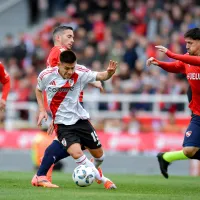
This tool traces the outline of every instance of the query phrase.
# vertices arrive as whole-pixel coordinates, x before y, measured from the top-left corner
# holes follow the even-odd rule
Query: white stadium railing
[[[190,111],[188,108],[188,100],[186,95],[148,95],[144,94],[140,95],[113,94],[101,94],[92,95],[84,93],[84,106],[86,110],[90,113],[91,118],[97,119],[116,118],[122,118],[130,113],[130,105],[133,103],[152,103],[152,111],[136,111],[138,115],[153,116],[164,117],[168,116],[166,112],[162,112],[160,109],[159,103],[163,102],[168,103],[183,103],[184,107],[183,111],[177,112],[177,116],[185,117],[190,115]],[[17,102],[15,94],[10,94],[9,97],[6,108],[5,123],[5,130],[11,130],[21,128],[21,127],[26,128],[35,128],[37,123],[38,108],[36,102]],[[107,110],[99,110],[99,102],[109,103],[116,102],[116,101],[121,103],[121,110],[117,111]],[[28,114],[28,119],[24,120],[20,119],[20,111],[25,109]]]
[[[89,111],[92,117],[107,118],[111,117],[112,118],[120,118],[129,114],[130,112],[130,105],[133,103],[152,103],[152,109],[151,111],[139,112],[141,113],[153,115],[155,116],[166,115],[166,113],[162,112],[161,112],[160,108],[159,103],[163,102],[168,103],[182,103],[184,104],[184,108],[183,112],[182,112],[177,113],[183,115],[187,115],[191,114],[188,108],[188,100],[186,95],[151,95],[143,94],[139,95],[117,94],[102,94],[94,96],[92,96],[89,94],[84,94],[84,104],[85,108]],[[105,102],[109,103],[116,102],[116,101],[121,103],[121,110],[119,111],[100,111],[98,108],[98,104],[101,102]]]

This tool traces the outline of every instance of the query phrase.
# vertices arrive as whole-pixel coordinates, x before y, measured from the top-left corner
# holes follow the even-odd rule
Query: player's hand
[[[5,110],[6,102],[5,100],[1,99],[0,102],[0,111],[4,111]]]
[[[110,60],[109,63],[109,65],[107,69],[108,74],[111,76],[114,74],[117,68],[117,65],[118,63],[112,60]]]
[[[48,116],[46,111],[40,111],[38,120],[37,125],[40,126],[42,125],[42,120],[45,119],[43,120],[47,121]]]
[[[48,129],[47,132],[48,135],[52,135],[54,131],[53,119],[51,123],[52,124],[50,124]]]
[[[104,93],[104,89],[102,85],[101,81],[96,81],[89,84],[91,84],[91,85],[99,89],[101,93]]]
[[[148,68],[151,64],[155,65],[158,65],[158,62],[156,62],[154,57],[150,57],[146,62],[146,66],[148,66]]]
[[[161,52],[165,53],[169,50],[167,48],[161,45],[158,45],[154,47],[158,49],[157,50],[161,51]]]

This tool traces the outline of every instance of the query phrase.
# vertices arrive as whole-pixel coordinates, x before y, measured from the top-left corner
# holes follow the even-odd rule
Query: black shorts
[[[57,133],[58,139],[65,148],[68,149],[71,145],[75,143],[79,143],[82,145],[91,149],[96,149],[101,147],[101,144],[95,131],[95,130],[91,124],[88,120],[80,120],[75,123],[76,124],[71,125],[57,124]]]

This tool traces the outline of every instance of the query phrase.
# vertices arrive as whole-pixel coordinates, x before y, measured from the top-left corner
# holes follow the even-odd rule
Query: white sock
[[[97,168],[101,165],[104,160],[105,155],[104,154],[99,158],[95,158],[94,156],[94,164],[96,168]]]
[[[104,183],[108,180],[110,179],[106,178],[102,173],[101,181]]]
[[[91,167],[95,173],[95,178],[99,180],[103,181],[101,176],[100,175],[99,171],[98,171],[93,163],[89,160],[88,159],[84,154],[83,156],[79,157],[81,158],[75,159],[75,162],[79,165],[85,165]]]

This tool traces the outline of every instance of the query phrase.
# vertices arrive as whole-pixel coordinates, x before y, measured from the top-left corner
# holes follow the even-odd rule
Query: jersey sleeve
[[[96,77],[98,72],[92,71],[84,66],[80,65],[82,66],[77,67],[77,70],[82,72],[82,80],[83,84],[85,84],[96,81]]]
[[[184,74],[186,73],[185,71],[185,67],[184,63],[180,61],[172,62],[165,62],[159,61],[155,59],[154,60],[158,63],[159,67],[160,67],[166,71],[168,72],[175,73],[180,73]]]
[[[10,78],[4,67],[2,63],[0,63],[0,82],[3,84],[8,83],[6,82],[10,81]]]
[[[45,77],[45,71],[46,70],[42,71],[39,75],[37,79],[37,87],[36,85],[37,89],[39,89],[40,91],[44,91],[46,88],[46,83],[44,75]]]
[[[61,53],[60,49],[57,48],[51,51],[47,60],[47,67],[54,67],[58,65],[59,61],[60,53]]]
[[[198,66],[200,66],[200,56],[192,56],[188,54],[180,55],[182,54],[176,54],[168,50],[166,53],[167,56],[174,59],[181,61],[187,64]]]

